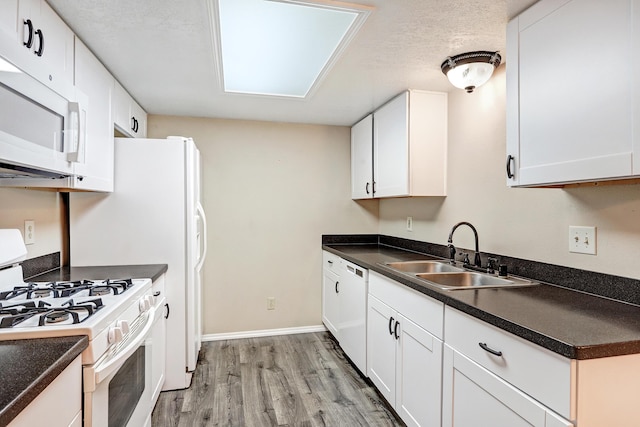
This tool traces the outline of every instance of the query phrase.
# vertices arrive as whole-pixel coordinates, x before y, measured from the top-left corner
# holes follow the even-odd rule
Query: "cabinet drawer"
[[[509,333],[449,307],[445,307],[445,343],[487,369],[566,418],[570,418],[571,402],[571,361],[561,356]],[[502,353],[496,355],[482,348],[480,344],[491,350]]]
[[[372,271],[370,271],[369,280],[369,293],[392,307],[400,313],[411,320],[419,326],[442,340],[443,334],[443,317],[444,304],[393,280]]]
[[[341,258],[334,254],[323,250],[323,269],[331,271],[338,275],[339,275],[340,266],[340,262]]]

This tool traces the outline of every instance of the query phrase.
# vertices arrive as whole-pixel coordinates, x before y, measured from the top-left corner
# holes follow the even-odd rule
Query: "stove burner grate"
[[[39,315],[38,325],[42,326],[50,324],[63,322],[71,318],[73,324],[81,323],[105,306],[104,305],[101,298],[94,299],[75,303],[72,298],[58,306],[53,308],[49,303],[40,300],[37,305],[31,301],[20,304],[15,304],[7,306],[0,306],[0,329],[13,327],[34,316]]]

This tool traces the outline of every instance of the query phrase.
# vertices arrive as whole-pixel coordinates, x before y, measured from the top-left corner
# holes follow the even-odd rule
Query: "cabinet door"
[[[339,342],[340,339],[338,331],[338,327],[340,312],[340,285],[338,275],[334,273],[326,268],[323,268],[322,302],[322,316],[323,322],[327,328]]]
[[[396,411],[408,426],[435,426],[440,425],[441,415],[442,355],[442,342],[402,315],[398,315],[400,335],[397,358],[396,375]]]
[[[139,138],[145,138],[147,133],[147,114],[133,99],[120,83],[116,81],[114,87],[113,118],[115,125],[125,136]]]
[[[2,0],[0,3],[0,36],[9,38],[17,42],[19,32],[19,28],[22,28],[18,20],[18,0]]]
[[[409,103],[409,93],[405,92],[392,100],[374,112],[374,160],[375,196],[379,198],[384,197],[405,196],[409,195],[409,135],[408,131],[409,119],[408,111]]]
[[[130,120],[130,96],[119,82],[115,81],[114,86],[113,97],[112,114],[115,126],[127,136],[131,136],[131,130],[132,124]]]
[[[444,350],[443,377],[443,408],[442,427],[474,427],[481,426],[504,427],[565,427],[574,426],[570,422],[559,417],[517,389],[451,348],[445,345]]]
[[[352,199],[365,199],[374,197],[373,164],[373,116],[371,113],[351,128],[351,171]]]
[[[76,426],[78,422],[77,414],[82,411],[82,356],[77,356],[67,368],[63,371],[43,390],[9,423],[7,427],[61,426]]]
[[[76,87],[88,97],[89,101],[86,123],[86,145],[84,155],[84,163],[78,163],[75,167],[75,172],[84,178],[79,182],[79,186],[84,189],[99,191],[113,191],[114,163],[114,141],[113,124],[111,116],[111,100],[114,81],[112,76],[100,62],[79,39],[76,40],[75,81]]]
[[[509,72],[508,98],[518,97],[517,108],[509,100],[510,120],[518,119],[518,126],[508,123],[509,139],[518,138],[519,154],[507,153],[518,156],[519,185],[529,185],[603,179],[630,176],[633,172],[634,151],[633,132],[635,73],[633,67],[639,60],[634,40],[635,22],[631,0],[594,1],[584,0],[542,0],[516,18],[517,31],[509,29],[510,49],[515,48],[515,53],[509,52],[508,68],[514,63],[518,73]],[[516,147],[516,142],[510,141],[508,147]],[[585,58],[593,58],[585,67]],[[620,58],[628,58],[620,63]]]
[[[368,376],[380,392],[391,405],[395,407],[396,399],[396,339],[394,336],[394,328],[397,317],[396,313],[388,306],[370,294],[368,298],[367,337],[367,364]]]
[[[131,99],[130,120],[132,123],[132,135],[137,138],[145,138],[147,134],[147,115],[140,105],[136,103],[133,99]]]
[[[33,26],[31,49],[25,51],[30,53],[24,61],[18,61],[26,71],[48,86],[60,93],[70,98],[70,91],[73,85],[74,61],[74,33],[44,0],[19,0],[19,24],[29,19]],[[23,26],[19,43],[27,42],[29,38],[29,31]]]

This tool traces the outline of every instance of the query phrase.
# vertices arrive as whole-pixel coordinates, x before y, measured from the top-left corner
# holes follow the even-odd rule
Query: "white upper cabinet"
[[[118,130],[122,132],[125,136],[137,138],[145,138],[147,129],[147,114],[117,81],[115,83],[113,109],[113,116],[115,125]]]
[[[18,0],[2,0],[0,3],[0,32],[9,39],[17,40],[18,36],[18,23],[17,19],[18,13]]]
[[[373,175],[364,166],[366,154],[369,148],[365,146],[368,117],[354,126],[352,133],[352,153],[352,198],[357,199],[372,197],[365,190],[373,191],[373,197],[446,196],[447,154],[447,93],[415,91],[404,92],[381,107],[373,113]],[[371,186],[366,184],[373,180]]]
[[[373,115],[371,113],[351,128],[351,170],[352,200],[374,198],[372,148],[373,136]]]
[[[74,63],[74,34],[44,0],[2,0],[0,8],[0,49],[1,55],[18,67],[62,95],[71,98],[73,93]]]
[[[435,92],[406,91],[374,112],[374,172],[376,197],[431,196],[446,196],[447,126],[447,94]]]
[[[541,0],[509,23],[507,30],[507,184],[513,186],[530,186],[628,178],[640,175],[639,144],[633,133],[634,125],[640,124],[640,84],[637,78],[640,68],[638,21],[640,14],[640,2],[633,0],[592,1],[587,0]]]
[[[74,172],[81,178],[76,178],[75,187],[79,189],[109,192],[113,191],[114,165],[114,132],[111,107],[112,92],[114,87],[114,78],[100,62],[80,40],[76,38],[75,73],[75,83],[77,88],[88,97],[89,105],[86,120],[86,146],[83,161],[75,165]]]

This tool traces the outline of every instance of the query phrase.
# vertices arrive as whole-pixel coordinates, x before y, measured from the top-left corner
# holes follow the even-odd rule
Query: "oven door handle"
[[[99,362],[87,371],[85,377],[85,392],[90,391],[94,391],[97,385],[107,378],[114,372],[118,370],[124,363],[137,349],[144,341],[153,326],[155,315],[155,307],[152,307],[144,313],[145,318],[143,326],[132,325],[132,329],[138,330],[135,335],[131,335],[117,345],[122,346],[115,355],[111,355],[104,363]]]

